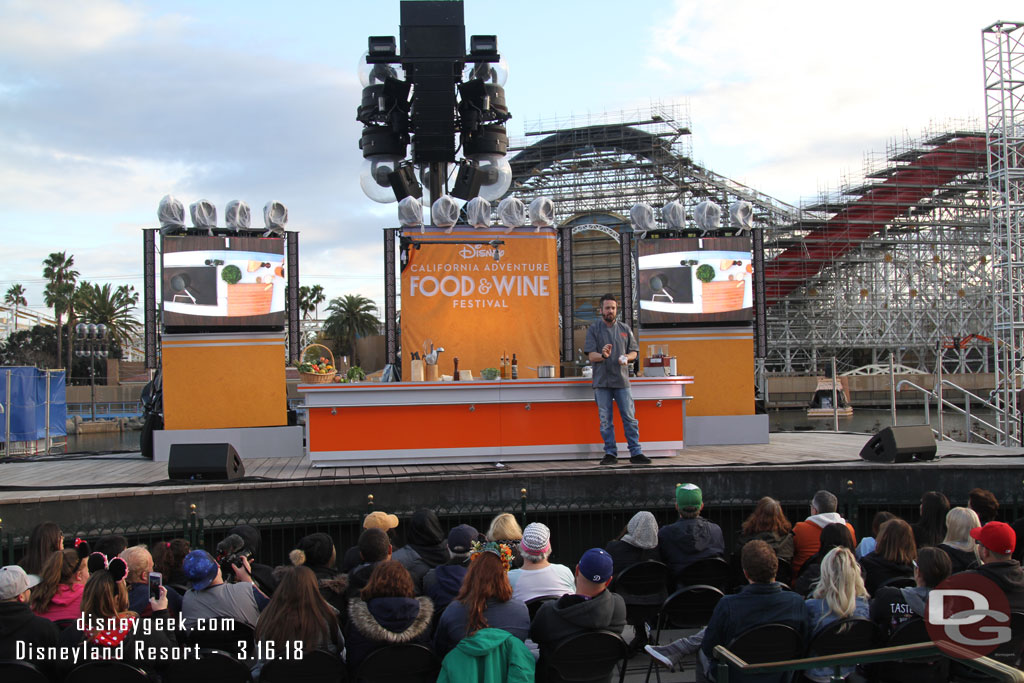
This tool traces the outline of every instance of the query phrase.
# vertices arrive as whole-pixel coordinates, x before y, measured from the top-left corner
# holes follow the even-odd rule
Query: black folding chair
[[[941,655],[932,657],[889,661],[866,665],[865,668],[872,680],[876,680],[882,683],[904,683],[909,680],[918,683],[936,683],[949,680],[949,660]],[[900,624],[883,645],[889,647],[927,642],[932,642],[923,619],[914,618]]]
[[[347,671],[343,662],[338,655],[321,650],[316,650],[305,655],[302,660],[275,660],[265,664],[260,673],[260,683],[343,683],[348,680]]]
[[[616,663],[620,664],[619,683],[624,680],[628,655],[628,646],[619,634],[603,630],[579,634],[562,641],[549,652],[542,648],[540,661],[538,665],[538,680],[550,683],[610,683]]]
[[[805,648],[803,638],[800,633],[790,626],[782,624],[763,624],[747,630],[736,636],[726,647],[731,652],[748,664],[760,664],[801,658]],[[742,680],[738,676],[732,675],[729,680]],[[780,680],[788,680],[788,675],[780,675]],[[719,663],[719,667],[724,665]]]
[[[695,585],[710,585],[716,587],[724,593],[728,590],[730,583],[730,572],[729,563],[721,557],[712,557],[699,560],[685,568],[677,577],[677,583],[679,587]]]
[[[1024,652],[1024,613],[1012,612],[1010,621],[1011,635],[1010,640],[999,645],[988,657],[1014,668],[1021,668],[1022,656]],[[950,680],[969,683],[994,680],[980,672],[959,662],[953,661],[950,665]]]
[[[99,661],[84,663],[72,669],[65,679],[63,683],[152,683],[152,679],[141,668],[121,662],[113,660],[109,661]]]
[[[669,574],[668,568],[664,563],[653,560],[647,560],[632,565],[626,568],[612,580],[608,590],[618,593],[623,599],[627,610],[626,621],[637,631],[633,647],[641,646],[647,642],[647,624],[654,625],[658,612],[667,596],[666,585]]]
[[[879,629],[873,621],[862,617],[852,617],[837,620],[829,624],[816,634],[812,638],[808,648],[808,657],[823,656],[828,656],[871,649],[877,646],[880,638]],[[841,667],[834,667],[836,674]]]
[[[367,683],[434,683],[440,670],[440,662],[430,649],[422,645],[412,644],[388,645],[371,653],[360,665],[355,673],[355,680]]]
[[[661,644],[662,630],[667,629],[700,629],[706,626],[710,619],[718,602],[724,595],[720,589],[707,585],[697,585],[681,588],[668,597],[659,610],[656,623],[657,627],[653,641],[655,645]],[[647,675],[644,682],[649,681],[652,671],[660,683],[660,668],[655,668],[653,658],[648,663]]]
[[[49,683],[47,676],[34,665],[30,663],[16,660],[0,660],[0,679],[6,683]]]
[[[901,576],[891,578],[880,584],[876,590],[876,594],[879,589],[886,587],[899,588],[912,588],[917,585],[915,579],[912,577]]]
[[[527,606],[531,622],[542,605],[547,602],[559,599],[562,595],[545,595],[532,598],[524,603]]]
[[[218,650],[229,653],[237,653],[241,650],[238,644],[242,640],[246,645],[246,651],[250,653],[254,652],[254,633],[253,628],[243,623],[236,621],[232,630],[186,630],[179,633],[179,640],[188,645],[198,645],[201,649]]]
[[[188,658],[172,662],[161,676],[162,683],[251,683],[252,678],[248,665],[235,659],[233,655],[226,651],[207,649],[200,649],[198,658]],[[235,652],[236,648],[230,651]]]

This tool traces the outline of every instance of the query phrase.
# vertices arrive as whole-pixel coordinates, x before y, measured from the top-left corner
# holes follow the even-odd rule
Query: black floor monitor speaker
[[[194,443],[192,444],[174,444],[170,446],[168,465],[168,478],[173,479],[202,480],[231,480],[244,477],[245,473],[244,466],[235,448],[230,443]]]
[[[906,463],[913,459],[922,460],[933,460],[936,454],[936,442],[930,425],[886,427],[872,437],[865,445],[860,453],[861,457],[866,460],[891,463]]]

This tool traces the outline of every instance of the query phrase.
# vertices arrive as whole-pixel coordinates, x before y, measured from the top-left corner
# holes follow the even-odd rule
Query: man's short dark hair
[[[766,542],[759,540],[752,540],[744,545],[741,552],[741,565],[748,578],[755,583],[770,583],[774,581],[778,567],[778,559],[774,550]]]
[[[950,576],[952,569],[950,557],[944,550],[934,547],[927,547],[919,549],[916,561],[918,569],[926,587],[933,588]]]
[[[614,294],[610,293],[606,293],[601,296],[599,303],[599,308],[603,308],[604,301],[610,300],[616,303],[616,298]]]
[[[826,490],[820,490],[814,494],[811,502],[812,506],[816,509],[819,514],[836,512],[838,503],[837,497],[833,494]]]
[[[359,538],[358,543],[361,559],[365,562],[379,562],[387,559],[388,554],[391,549],[391,544],[387,533],[380,529],[372,528],[363,531]]]

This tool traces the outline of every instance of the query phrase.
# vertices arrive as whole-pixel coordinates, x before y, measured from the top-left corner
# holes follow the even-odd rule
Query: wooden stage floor
[[[516,499],[521,486],[546,499],[594,497],[596,492],[633,500],[646,495],[669,500],[673,482],[694,481],[718,500],[755,499],[763,494],[802,500],[818,488],[846,490],[855,485],[861,495],[884,497],[891,489],[915,496],[928,489],[950,490],[977,486],[1015,494],[1024,472],[1024,449],[952,442],[939,442],[937,460],[899,465],[865,462],[858,455],[870,434],[819,432],[782,432],[770,434],[770,444],[738,446],[704,446],[687,448],[672,457],[658,458],[650,466],[631,466],[625,458],[615,467],[600,467],[596,460],[404,466],[314,468],[303,458],[247,460],[245,480],[219,483],[168,482],[166,463],[151,462],[133,454],[62,457],[0,463],[0,516],[7,528],[19,528],[24,522],[51,514],[117,516],[131,520],[132,515],[183,516],[190,502],[200,503],[205,511],[229,514],[251,509],[300,509],[305,506],[337,504],[365,505],[367,493],[385,492],[409,505],[451,496],[460,501],[498,495],[503,499]]]

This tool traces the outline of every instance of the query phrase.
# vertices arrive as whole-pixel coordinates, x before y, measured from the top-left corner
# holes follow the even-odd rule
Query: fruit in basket
[[[301,372],[316,374],[332,374],[336,372],[336,368],[329,362],[324,359],[319,359],[321,360],[310,362],[304,362],[300,364],[297,369]]]

